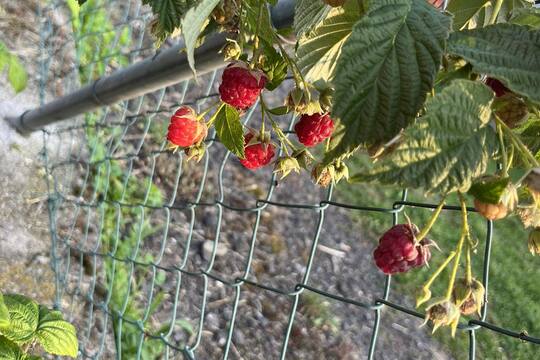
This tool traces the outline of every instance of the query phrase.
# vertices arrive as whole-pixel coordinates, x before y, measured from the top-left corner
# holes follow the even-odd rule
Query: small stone
[[[207,260],[211,258],[214,249],[214,245],[215,241],[208,240],[204,242],[203,247],[203,258]],[[222,242],[217,243],[216,253],[216,257],[221,257],[227,254],[228,250],[228,246]]]

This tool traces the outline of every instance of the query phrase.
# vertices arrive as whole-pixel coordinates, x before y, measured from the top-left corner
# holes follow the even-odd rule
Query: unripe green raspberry
[[[236,41],[230,39],[222,50],[222,52],[226,61],[233,60],[238,60],[238,59],[242,53],[242,51],[239,45]]]

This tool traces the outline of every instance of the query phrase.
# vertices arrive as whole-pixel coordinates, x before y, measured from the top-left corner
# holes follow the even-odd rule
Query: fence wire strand
[[[164,136],[169,115],[180,105],[187,104],[199,110],[218,99],[215,84],[219,74],[217,70],[212,74],[87,114],[63,126],[43,130],[44,145],[42,155],[47,180],[51,238],[51,260],[56,282],[55,307],[64,311],[79,326],[80,358],[152,359],[152,351],[161,351],[165,358],[195,359],[201,349],[211,285],[217,283],[232,293],[221,358],[227,359],[235,351],[233,339],[243,296],[248,288],[288,299],[287,320],[283,327],[279,359],[286,358],[301,298],[307,293],[363,309],[374,314],[367,358],[376,358],[383,308],[422,319],[424,315],[413,309],[390,300],[392,277],[386,276],[378,294],[368,298],[347,297],[314,285],[310,281],[320,239],[328,215],[339,208],[347,212],[385,214],[395,225],[406,208],[433,210],[437,205],[409,201],[407,190],[387,208],[333,201],[332,187],[313,202],[299,202],[286,198],[276,198],[277,178],[269,171],[255,177],[268,185],[255,196],[249,196],[249,190],[241,189],[243,202],[231,197],[230,168],[237,169],[235,162],[211,134],[207,141],[208,153],[199,164],[187,164],[184,153],[171,154]],[[52,97],[65,95],[85,84],[155,53],[147,30],[152,14],[138,1],[89,0],[88,12],[76,15],[67,8],[68,1],[49,1],[40,8],[41,20],[40,98],[42,103]],[[259,245],[260,228],[270,207],[282,211],[311,212],[315,231],[311,239],[300,279],[276,284],[254,280],[255,251]],[[220,250],[223,223],[228,223],[226,212],[253,218],[246,252],[239,261],[241,270],[227,274],[216,270],[216,259]],[[527,342],[540,344],[540,339],[491,324],[486,321],[488,306],[486,301],[479,319],[461,323],[458,330],[468,333],[469,359],[475,359],[477,331],[492,331]],[[494,225],[487,221],[485,230],[482,281],[488,294],[490,259]],[[206,260],[197,262],[193,244],[201,229],[201,223],[205,223],[205,238],[211,240]],[[245,125],[255,125],[259,109],[256,105],[243,118]],[[290,134],[296,118],[287,116],[280,121],[286,134]],[[190,326],[181,321],[187,315],[179,310],[187,301],[192,311]],[[179,234],[179,228],[187,230],[181,246],[173,237]],[[198,290],[191,293],[184,289],[192,280],[198,283]],[[460,212],[459,206],[444,206],[444,213]],[[156,314],[163,314],[158,325],[150,324]],[[181,255],[172,260],[170,249],[175,248]],[[172,169],[164,178],[161,168],[166,165]]]

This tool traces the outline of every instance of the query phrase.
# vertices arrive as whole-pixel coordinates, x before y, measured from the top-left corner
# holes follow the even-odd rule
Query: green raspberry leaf
[[[38,304],[32,300],[21,295],[8,294],[4,296],[4,301],[9,313],[10,321],[10,325],[8,328],[1,330],[3,335],[10,340],[18,344],[24,344],[33,340],[38,325],[39,315]]]
[[[284,80],[287,76],[288,65],[285,59],[282,54],[278,53],[274,47],[263,40],[261,42],[263,50],[264,56],[264,62],[261,69],[265,74],[267,78],[267,81],[265,87],[267,90],[272,91],[276,89]]]
[[[455,191],[467,191],[474,180],[485,172],[489,161],[498,148],[497,136],[493,129],[488,125],[491,117],[491,105],[494,95],[488,87],[480,83],[467,80],[456,80],[428,102],[426,114],[406,130],[400,145],[374,168],[371,172],[354,176],[352,181],[370,181],[377,180],[382,183],[414,188],[423,188],[429,193],[439,192],[444,193]]]
[[[271,109],[268,109],[268,113],[269,112],[274,115],[281,116],[285,115],[290,112],[290,110],[288,106],[282,106]]]
[[[253,0],[251,1],[245,1],[242,5],[246,12],[246,16],[247,24],[249,27],[249,31],[254,34],[258,31],[259,37],[265,41],[270,44],[274,44],[277,40],[274,33],[274,29],[270,15],[267,6],[263,7],[262,11],[260,15],[260,22],[259,19],[259,8],[260,0]]]
[[[17,344],[3,336],[0,335],[0,359],[5,360],[31,360],[36,358],[30,357],[23,353]]]
[[[41,305],[39,308],[39,324],[36,333],[36,337],[38,341],[48,353],[56,355],[65,356],[76,357],[78,352],[78,343],[75,329],[73,325],[63,320],[62,314],[58,311],[51,311]]]
[[[4,43],[0,40],[0,75],[4,70],[7,66],[8,72],[8,80],[13,89],[18,93],[26,88],[27,84],[28,76],[26,71],[23,65],[20,61],[18,57],[10,53]]]
[[[424,0],[372,0],[366,14],[354,26],[352,34],[344,45],[336,68],[333,116],[341,120],[341,125],[335,130],[327,161],[351,152],[360,145],[367,147],[387,142],[413,121],[424,103],[427,93],[432,89],[436,74],[439,69],[445,45],[451,26],[451,18],[437,10]]]
[[[319,25],[312,31],[301,37],[298,43],[297,55],[299,68],[307,80],[312,81],[316,81],[320,79],[327,81],[333,78],[335,71],[337,61],[341,53],[342,47],[351,34],[353,26],[358,20],[364,12],[357,1],[348,1],[344,7],[333,8]]]
[[[19,93],[25,89],[27,85],[28,77],[27,73],[25,69],[22,64],[17,57],[12,55],[9,62],[8,79],[15,92]]]
[[[451,0],[448,5],[447,10],[454,15],[453,22],[453,29],[457,31],[465,27],[480,11],[482,9],[488,6],[491,0]]]
[[[501,81],[510,89],[535,101],[540,103],[540,30],[533,30],[528,27],[514,24],[497,24],[483,28],[456,32],[451,34],[448,44],[448,51],[452,54],[457,55],[471,63],[476,72],[486,74]]]
[[[297,0],[295,5],[294,30],[298,38],[305,34],[306,34],[317,28],[317,27],[326,17],[332,9],[332,8],[324,3],[320,0]]]
[[[520,25],[528,26],[534,29],[540,29],[540,8],[518,8],[512,11],[512,15],[509,21],[510,22],[515,24]]]
[[[536,158],[540,160],[540,118],[535,115],[531,115],[527,122],[522,125],[516,130],[521,140],[527,147]]]
[[[184,37],[188,60],[190,67],[195,74],[195,64],[194,53],[199,36],[208,23],[208,18],[216,6],[219,4],[220,0],[202,0],[198,5],[188,10],[182,22],[182,32]]]
[[[477,199],[484,203],[495,204],[499,204],[510,182],[510,178],[508,177],[498,178],[494,179],[489,177],[487,178],[478,180],[473,184],[469,190],[469,193]]]
[[[244,139],[243,128],[240,119],[239,111],[227,104],[224,104],[216,115],[215,122],[215,129],[220,140],[226,148],[237,156],[242,159],[245,157],[244,148]]]
[[[157,16],[161,28],[168,33],[170,33],[180,26],[182,18],[189,9],[197,4],[201,0],[143,0],[143,3],[151,6],[153,13]]]
[[[7,307],[5,304],[3,296],[1,292],[0,293],[0,334],[2,330],[2,329],[6,328],[10,325],[10,321],[9,312]]]

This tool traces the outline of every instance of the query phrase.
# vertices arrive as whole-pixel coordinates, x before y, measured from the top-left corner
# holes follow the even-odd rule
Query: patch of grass
[[[488,294],[489,298],[487,322],[518,332],[526,330],[531,336],[540,336],[540,287],[537,282],[540,277],[539,259],[532,256],[527,250],[527,234],[515,216],[494,223]],[[455,246],[459,238],[461,224],[458,211],[444,211],[433,228],[429,237],[437,242],[442,251],[432,250],[431,267],[395,276],[391,300],[399,302],[400,298],[406,296],[414,298],[417,291],[435,269]],[[476,330],[477,348],[477,359],[536,359],[540,353],[540,346],[520,341],[485,329]],[[337,187],[336,200],[351,204],[391,208],[394,201],[400,200],[402,190],[373,184],[342,184]],[[486,241],[487,222],[477,214],[469,214],[469,220],[472,234],[478,241],[477,253],[473,257],[473,275],[481,281]],[[372,234],[374,248],[379,236],[391,226],[391,216],[387,214],[368,212],[350,212],[352,216],[363,225],[367,232]],[[459,331],[455,338],[451,338],[449,329],[443,328],[434,335],[457,359],[468,358],[468,332]],[[421,228],[431,216],[431,210],[407,207],[404,212]],[[448,282],[448,272],[442,274],[431,288],[434,298],[444,295]],[[418,191],[411,191],[408,197],[409,201],[437,204],[441,199],[437,196],[426,198]],[[361,159],[351,165],[351,174],[355,174],[364,160]],[[455,195],[448,199],[447,204],[455,205],[459,204]],[[406,222],[404,216],[400,214],[399,222]],[[463,265],[460,269],[460,274],[464,274],[465,270]],[[472,205],[472,201],[468,198],[468,205]]]
[[[299,307],[299,311],[305,315],[310,321],[313,326],[325,330],[329,330],[334,333],[338,331],[340,324],[339,318],[335,315],[330,302],[323,299],[320,295],[309,292],[306,292],[302,295]]]

